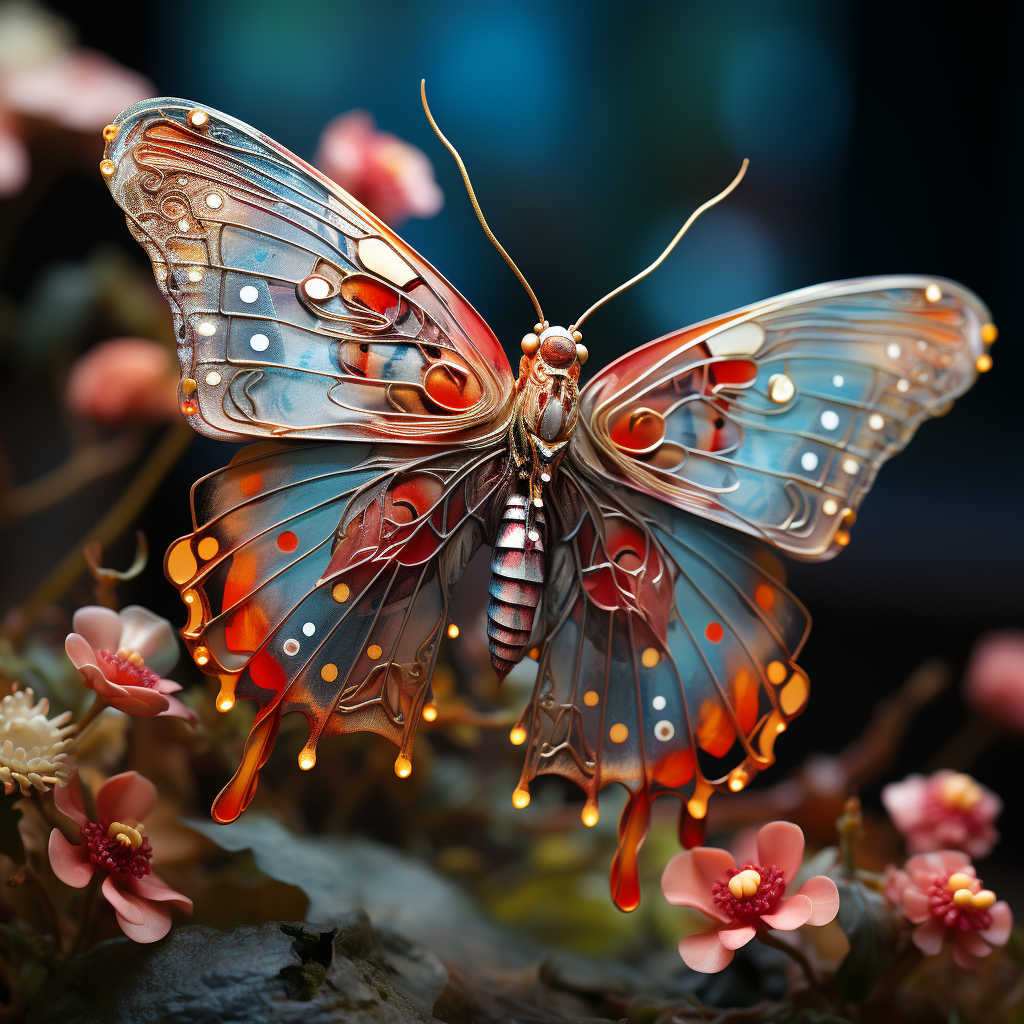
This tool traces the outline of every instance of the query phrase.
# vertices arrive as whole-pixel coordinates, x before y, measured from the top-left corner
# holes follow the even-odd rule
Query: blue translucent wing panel
[[[848,541],[855,513],[882,463],[906,445],[922,420],[945,411],[988,364],[987,345],[995,338],[988,311],[976,296],[953,282],[921,277],[861,279],[813,287],[768,300],[644,345],[599,373],[582,392],[581,429],[572,442],[578,459],[606,475],[678,506],[765,539],[790,553],[807,558],[831,557]]]
[[[577,509],[578,520],[564,522],[565,538],[554,547],[544,602],[545,631],[534,694],[518,728],[525,733],[526,757],[521,789],[536,775],[553,772],[574,780],[588,793],[584,819],[596,809],[596,795],[607,783],[620,782],[632,795],[620,831],[622,841],[613,874],[613,896],[627,910],[639,899],[634,857],[646,831],[647,809],[652,798],[667,791],[682,796],[694,817],[702,817],[712,791],[743,788],[757,772],[772,763],[775,738],[805,706],[809,690],[806,675],[793,663],[810,628],[806,611],[785,587],[780,562],[762,543],[573,472],[573,484],[565,484],[557,509]]]
[[[129,227],[151,259],[158,284],[172,307],[182,370],[181,409],[194,427],[211,437],[283,437],[423,443],[480,442],[498,436],[507,421],[513,378],[499,342],[471,306],[431,267],[384,224],[324,176],[257,131],[225,115],[178,99],[144,100],[120,115],[102,166],[114,198],[126,212]]]
[[[482,522],[506,481],[502,452],[442,455],[419,449],[358,445],[296,445],[267,443],[244,450],[228,467],[200,481],[193,490],[194,532],[170,546],[165,567],[190,612],[183,635],[196,663],[222,680],[218,706],[225,711],[237,697],[255,698],[261,706],[239,770],[219,798],[213,812],[219,820],[233,820],[252,798],[259,770],[272,748],[281,714],[302,711],[310,723],[310,737],[299,763],[312,768],[320,735],[372,730],[398,743],[407,764],[423,704],[430,699],[430,675],[447,616],[448,596],[482,538]]]

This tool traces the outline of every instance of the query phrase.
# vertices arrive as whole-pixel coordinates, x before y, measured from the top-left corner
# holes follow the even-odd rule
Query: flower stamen
[[[108,828],[107,833],[108,837],[113,838],[123,846],[129,847],[133,850],[137,850],[142,846],[144,839],[142,827],[137,828],[118,822],[113,822]]]
[[[970,811],[981,801],[983,795],[981,787],[971,776],[963,773],[958,773],[951,776],[943,782],[941,789],[941,796],[944,803],[949,807],[957,810]]]

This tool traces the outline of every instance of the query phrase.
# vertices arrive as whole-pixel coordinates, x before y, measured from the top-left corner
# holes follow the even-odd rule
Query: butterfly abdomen
[[[528,498],[518,494],[511,494],[502,514],[491,556],[487,628],[491,662],[500,679],[504,678],[514,665],[521,660],[528,646],[544,582],[544,519],[541,510],[531,509]]]

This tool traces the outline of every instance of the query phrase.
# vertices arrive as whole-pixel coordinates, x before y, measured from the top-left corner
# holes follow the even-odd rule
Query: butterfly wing
[[[318,171],[254,129],[226,115],[181,99],[146,99],[123,112],[105,134],[108,140],[101,169],[133,235],[148,252],[158,285],[171,305],[182,371],[181,410],[197,430],[214,438],[272,437],[417,443],[487,442],[501,435],[508,418],[514,377],[499,342],[470,304],[434,269],[373,214]]]
[[[630,794],[620,825],[620,844],[612,868],[612,897],[622,910],[632,910],[640,900],[637,855],[647,831],[650,802],[666,792],[681,796],[692,819],[703,819],[709,795],[716,789],[739,789],[773,760],[774,740],[806,703],[808,680],[794,662],[810,628],[806,611],[785,587],[779,559],[758,541],[589,476],[582,467],[569,465],[560,473],[560,490],[548,513],[560,517],[561,539],[554,545],[544,602],[545,638],[539,650],[536,689],[513,738],[523,737],[527,750],[519,791],[524,794],[534,776],[552,772],[572,779],[587,793],[583,822],[597,822],[597,793],[612,781],[622,784]]]
[[[295,710],[307,716],[311,735],[299,758],[300,768],[312,768],[319,737],[355,731],[375,731],[401,746],[396,772],[411,772],[411,746],[424,704],[430,699],[430,679],[439,641],[447,621],[448,596],[482,537],[482,518],[506,477],[504,449],[457,454],[375,445],[294,444],[267,442],[244,449],[229,466],[197,482],[192,493],[194,532],[171,545],[164,565],[191,613],[183,635],[195,661],[222,680],[217,707],[227,711],[237,697],[254,698],[260,706],[239,770],[214,803],[216,820],[233,821],[252,799],[259,769],[270,754],[282,715]]]
[[[924,277],[879,277],[821,285],[767,300],[643,345],[597,374],[581,393],[581,425],[573,442],[578,459],[599,467],[602,474],[681,508],[762,538],[792,555],[812,559],[832,557],[847,542],[857,509],[883,463],[906,445],[923,419],[944,412],[990,363],[986,348],[996,335],[988,310],[974,294],[954,282]]]

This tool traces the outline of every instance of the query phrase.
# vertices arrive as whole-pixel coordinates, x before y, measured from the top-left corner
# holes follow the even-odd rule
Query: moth
[[[164,568],[188,609],[182,635],[196,664],[220,680],[219,710],[247,697],[260,705],[240,765],[212,806],[216,821],[233,821],[250,802],[284,714],[298,711],[310,726],[298,766],[311,770],[321,738],[360,730],[378,733],[397,744],[396,773],[409,776],[417,724],[432,707],[431,677],[455,588],[474,551],[491,546],[487,623],[491,661],[500,679],[530,651],[538,663],[533,695],[509,738],[526,753],[513,804],[527,805],[531,780],[548,772],[573,780],[584,792],[583,823],[597,823],[599,790],[617,782],[629,791],[611,870],[612,898],[625,911],[640,903],[637,859],[656,796],[680,797],[682,839],[696,844],[711,793],[739,790],[773,761],[776,740],[808,702],[809,681],[795,660],[809,632],[809,614],[786,587],[780,553],[807,561],[831,558],[848,543],[859,506],[884,461],[902,449],[925,418],[941,414],[989,367],[996,330],[982,301],[958,283],[925,276],[879,276],[814,286],[762,301],[642,344],[579,386],[583,321],[622,285],[567,328],[548,324],[532,290],[489,230],[459,155],[430,120],[457,160],[480,222],[529,292],[538,322],[525,336],[516,377],[497,338],[471,304],[388,226],[317,170],[247,124],[196,103],[164,97],[135,104],[108,126],[101,170],[172,309],[181,368],[180,409],[189,424],[209,438],[256,442],[192,489],[193,532],[170,546]]]

